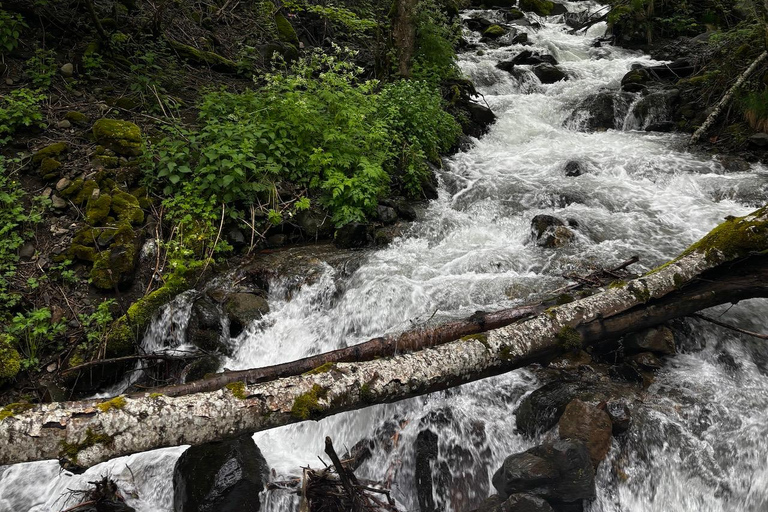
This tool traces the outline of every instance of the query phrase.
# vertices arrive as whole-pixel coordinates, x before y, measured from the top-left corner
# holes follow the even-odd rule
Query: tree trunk
[[[393,9],[393,24],[392,31],[393,45],[397,53],[398,61],[398,74],[404,78],[410,77],[412,65],[412,60],[415,52],[416,42],[415,2],[415,0],[394,0]]]
[[[511,325],[416,352],[362,362],[342,362],[308,373],[255,384],[239,383],[220,390],[174,397],[151,393],[105,401],[93,400],[25,406],[18,404],[7,406],[0,416],[0,465],[55,458],[84,468],[117,456],[168,446],[205,443],[306,420],[313,420],[375,404],[393,402],[448,388],[519,368],[534,362],[545,362],[554,355],[647,327],[715,305],[755,297],[768,296],[768,206],[742,218],[730,218],[673,261],[644,276],[568,304],[558,306]]]

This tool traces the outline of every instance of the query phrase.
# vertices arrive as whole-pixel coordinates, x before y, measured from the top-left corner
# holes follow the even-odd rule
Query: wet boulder
[[[334,236],[334,242],[337,247],[345,249],[354,248],[361,248],[370,244],[373,240],[372,233],[372,228],[369,224],[363,223],[349,223],[337,230]]]
[[[628,360],[630,365],[641,372],[646,371],[654,371],[663,368],[663,362],[651,352],[642,352],[629,357]]]
[[[473,31],[482,33],[493,25],[495,25],[492,22],[484,18],[478,17],[471,17],[464,20],[464,24],[471,30]]]
[[[581,176],[584,172],[584,165],[580,162],[576,160],[572,160],[567,162],[564,168],[565,175],[568,177],[576,177]]]
[[[505,35],[508,31],[503,27],[499,25],[495,24],[490,26],[482,32],[483,38],[481,39],[485,39],[492,40],[497,39]]]
[[[674,81],[691,76],[696,72],[696,67],[691,61],[685,58],[680,58],[668,64],[664,64],[647,68],[647,70],[650,76],[658,80],[667,80]]]
[[[225,310],[230,323],[230,336],[234,337],[240,334],[244,328],[252,322],[257,320],[269,312],[269,305],[266,299],[258,295],[251,293],[234,293],[229,295],[225,303]]]
[[[625,352],[633,353],[642,352],[651,352],[662,355],[672,355],[676,353],[675,340],[672,330],[667,327],[656,327],[625,336],[622,342]]]
[[[566,122],[568,124],[578,124],[580,128],[586,131],[594,131],[611,129],[615,128],[616,123],[615,104],[615,100],[613,92],[609,91],[603,91],[588,97],[581,101]]]
[[[467,123],[462,123],[462,127],[465,134],[474,137],[479,137],[487,133],[489,128],[496,120],[496,116],[491,109],[484,105],[471,101],[463,105],[463,109],[467,112],[469,119]]]
[[[657,88],[653,88],[648,90],[640,100],[633,104],[631,113],[639,127],[646,127],[652,125],[657,125],[670,121],[671,118],[679,99],[679,90],[675,89]]]
[[[531,222],[531,230],[533,238],[538,246],[546,248],[555,248],[564,246],[575,238],[573,231],[567,227],[563,221],[553,216],[541,214],[534,217]]]
[[[612,425],[609,415],[604,411],[595,406],[586,403],[574,398],[566,407],[558,423],[560,438],[576,440],[583,442],[587,448],[592,463],[595,469],[605,457],[610,449],[612,434]]]
[[[569,12],[567,8],[564,4],[555,2],[553,5],[551,12],[550,10],[550,15],[553,16],[563,15]]]
[[[260,508],[259,494],[268,480],[268,465],[250,435],[246,435],[234,440],[210,443],[191,447],[181,455],[175,466],[173,476],[174,512],[258,512]]]
[[[512,494],[508,499],[504,500],[498,495],[494,495],[488,498],[476,509],[471,512],[554,512],[551,506],[543,499],[534,495],[525,493]]]
[[[639,92],[645,89],[647,83],[650,79],[650,76],[647,70],[642,68],[630,70],[627,74],[625,74],[621,81],[622,90],[629,92]]]
[[[519,0],[519,9],[526,12],[532,12],[540,16],[547,16],[551,15],[555,5],[551,0]]]
[[[571,440],[558,440],[553,442],[534,447],[522,453],[511,455],[506,458],[502,466],[494,475],[492,481],[500,496],[505,499],[517,493],[527,493],[544,499],[556,509],[576,505],[585,500],[589,500],[595,498],[595,478],[594,471],[587,447],[582,442]]]
[[[512,58],[511,63],[517,65],[530,65],[549,64],[554,66],[559,64],[553,55],[535,53],[529,50],[524,50]]]
[[[193,304],[186,332],[186,336],[187,342],[207,352],[214,351],[224,352],[221,340],[223,334],[221,321],[222,313],[217,305],[208,295],[204,295],[197,298]]]
[[[619,435],[625,432],[629,429],[631,422],[631,411],[625,400],[609,400],[605,406],[605,410],[611,420],[612,428],[612,433],[614,436]]]
[[[555,66],[546,63],[538,65],[533,68],[533,71],[542,84],[552,84],[563,80],[567,80],[567,75],[561,70]]]
[[[523,12],[515,8],[513,8],[503,12],[502,14],[505,20],[509,22],[517,20],[524,19],[525,15]]]
[[[768,134],[764,133],[758,133],[749,137],[748,140],[750,147],[763,150],[768,149]]]

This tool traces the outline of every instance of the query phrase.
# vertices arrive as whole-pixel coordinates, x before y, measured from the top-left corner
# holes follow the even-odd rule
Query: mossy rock
[[[218,54],[208,51],[198,49],[172,40],[168,40],[169,45],[183,58],[194,63],[209,65],[214,70],[222,72],[235,72],[239,69],[237,63]]]
[[[277,29],[279,40],[283,42],[291,44],[297,47],[299,46],[299,40],[293,27],[289,21],[279,12],[275,14],[274,18]]]
[[[532,12],[540,16],[549,16],[554,8],[554,2],[547,0],[520,0],[519,4],[519,8],[524,11],[528,12]]]
[[[77,178],[71,182],[68,186],[59,192],[59,195],[63,198],[68,198],[76,195],[82,190],[84,182],[83,178]]]
[[[68,144],[64,142],[58,142],[45,147],[37,151],[32,158],[32,162],[39,165],[45,158],[56,159],[69,150]]]
[[[518,20],[518,19],[522,19],[526,16],[525,15],[522,11],[516,8],[510,8],[505,14],[505,19],[509,21]]]
[[[499,38],[507,33],[507,30],[502,27],[498,25],[491,25],[483,32],[483,36],[491,39],[495,39]]]
[[[79,244],[72,244],[67,252],[68,258],[80,260],[80,261],[93,262],[97,259],[98,254],[95,248]]]
[[[75,111],[70,111],[65,114],[64,118],[69,121],[74,125],[82,127],[87,127],[90,123],[90,119],[85,114]]]
[[[133,122],[102,118],[95,122],[92,130],[96,142],[120,155],[127,156],[138,156],[142,154],[142,138],[140,128]]]
[[[62,166],[62,163],[55,159],[50,157],[45,157],[40,163],[40,168],[39,172],[41,177],[47,181],[55,179],[59,177],[59,170]]]
[[[92,198],[88,200],[86,208],[85,219],[91,225],[97,225],[108,217],[113,198],[108,194],[101,194],[96,198]]]
[[[111,169],[119,167],[119,157],[115,156],[102,155],[98,155],[91,161],[95,167],[102,167],[107,169]]]
[[[119,191],[112,194],[112,203],[111,208],[119,221],[127,221],[133,224],[141,224],[144,220],[144,213],[136,197],[126,192]]]
[[[93,285],[100,289],[107,290],[112,290],[120,287],[130,282],[132,278],[136,260],[137,251],[134,243],[116,243],[112,244],[108,250],[104,251],[97,257],[90,274],[91,281]]]
[[[99,189],[99,187],[95,180],[87,180],[84,181],[80,190],[75,196],[72,202],[78,205],[84,204],[91,199],[95,190]]]
[[[0,383],[4,380],[10,379],[16,376],[20,370],[21,366],[21,358],[17,350],[12,345],[12,341],[10,337],[4,334],[0,334]]]

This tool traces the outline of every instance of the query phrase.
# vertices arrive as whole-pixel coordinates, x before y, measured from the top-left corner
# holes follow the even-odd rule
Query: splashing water
[[[489,133],[470,149],[447,160],[439,174],[441,195],[424,209],[408,233],[385,249],[370,253],[365,263],[349,277],[337,277],[330,266],[316,282],[288,295],[282,282],[271,283],[269,314],[243,332],[236,341],[238,349],[225,366],[234,369],[269,365],[356,343],[430,319],[434,322],[521,303],[530,297],[563,286],[563,274],[594,265],[609,267],[637,254],[646,270],[674,256],[729,215],[744,215],[765,197],[768,175],[762,166],[727,174],[717,161],[685,151],[681,135],[642,132],[630,106],[618,115],[623,131],[584,133],[563,125],[579,101],[601,89],[619,90],[621,77],[636,63],[656,64],[647,56],[613,47],[594,48],[591,41],[605,30],[604,23],[591,27],[586,35],[570,35],[560,17],[550,17],[538,31],[526,27],[532,47],[516,45],[463,54],[459,63],[499,118]],[[598,499],[589,506],[593,512],[680,510],[692,511],[767,510],[768,504],[768,350],[763,343],[692,321],[680,355],[670,359],[651,388],[651,397],[635,414],[635,426],[623,440],[616,440],[598,475]],[[432,498],[447,511],[462,511],[493,492],[490,479],[505,457],[534,444],[514,432],[514,407],[539,383],[529,371],[521,370],[448,391],[255,434],[254,438],[278,477],[298,474],[300,466],[317,465],[327,434],[337,447],[350,447],[363,438],[378,439],[373,455],[359,470],[360,477],[392,482],[393,495],[404,510],[418,510],[413,444],[426,426],[437,435],[438,456],[430,463],[437,483]],[[24,464],[0,470],[0,510],[57,510],[65,507],[59,497],[66,488],[84,488],[87,481],[108,471],[131,493],[130,504],[141,511],[172,511],[171,468],[184,447],[122,457],[90,469],[85,475],[58,474],[55,462]],[[543,86],[524,65],[514,76],[494,66],[526,48],[553,55],[570,80]],[[579,223],[571,245],[554,251],[531,243],[530,219],[542,212]],[[755,300],[716,313],[746,328],[766,332],[765,301]],[[262,496],[265,511],[297,510],[295,500],[285,495]],[[562,169],[574,159],[586,170],[580,177],[567,177]],[[567,3],[571,12],[595,6],[591,2]],[[381,437],[376,432],[392,422],[396,426]],[[485,18],[494,19],[494,11],[474,11]],[[465,34],[474,43],[479,34]]]

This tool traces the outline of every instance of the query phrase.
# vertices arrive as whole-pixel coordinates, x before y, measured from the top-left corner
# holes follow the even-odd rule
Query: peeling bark
[[[341,362],[321,371],[252,384],[240,383],[223,389],[175,397],[149,393],[105,402],[96,400],[36,405],[27,410],[20,408],[0,421],[0,465],[55,458],[84,468],[115,457],[168,446],[205,443],[310,419],[315,420],[341,412],[382,403],[394,402],[507,372],[573,349],[650,326],[721,303],[768,295],[768,206],[750,215],[727,221],[673,261],[644,276],[583,299],[549,309],[538,315],[478,336],[471,336],[416,352],[362,362]]]

